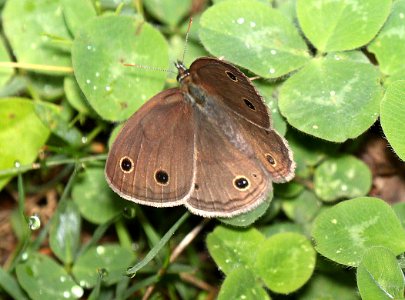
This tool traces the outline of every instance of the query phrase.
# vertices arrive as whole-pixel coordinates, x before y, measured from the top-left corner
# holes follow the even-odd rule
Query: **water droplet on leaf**
[[[83,288],[77,285],[74,285],[71,289],[72,294],[76,297],[79,298],[81,298],[83,296],[84,292]]]
[[[29,217],[28,221],[28,225],[31,231],[32,230],[36,230],[40,228],[41,224],[40,218],[36,214],[34,215],[30,217]]]
[[[16,160],[15,162],[14,160],[14,167],[16,168],[20,168],[21,164],[20,161]]]

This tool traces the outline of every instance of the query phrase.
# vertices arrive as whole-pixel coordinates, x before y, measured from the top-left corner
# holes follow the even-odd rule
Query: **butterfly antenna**
[[[185,55],[187,51],[187,49],[188,39],[192,23],[192,19],[190,16],[190,18],[187,31],[186,33],[185,42],[182,58],[181,62],[183,62],[184,64]]]
[[[172,70],[156,67],[149,66],[145,66],[136,64],[122,63],[125,66],[129,66],[138,68],[147,70],[158,71],[169,73],[177,74],[178,73]]]

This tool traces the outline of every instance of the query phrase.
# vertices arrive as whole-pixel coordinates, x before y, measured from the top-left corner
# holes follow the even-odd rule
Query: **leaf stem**
[[[169,240],[170,238],[175,232],[185,221],[190,215],[190,213],[186,212],[167,232],[162,238],[150,251],[145,257],[145,258],[134,266],[128,269],[127,271],[127,275],[130,276],[135,276],[137,271],[139,270],[146,265],[153,259]]]
[[[0,67],[11,68],[15,68],[31,70],[38,70],[45,71],[60,72],[69,74],[73,73],[73,68],[71,67],[58,66],[44,65],[27,63],[13,62],[0,62]]]
[[[82,163],[101,160],[106,160],[107,156],[106,154],[95,155],[86,157],[78,158],[70,158],[62,159],[60,158],[52,160],[43,161],[11,168],[2,170],[0,170],[0,176],[11,176],[15,175],[19,173],[23,173],[32,170],[36,170],[42,167],[49,167],[66,164]]]
[[[170,263],[173,263],[184,250],[194,239],[208,222],[210,220],[208,219],[203,219],[203,221],[199,224],[183,238],[183,239],[177,246],[172,253],[169,260],[167,264],[162,267],[158,272],[159,279],[160,278],[165,274]],[[142,299],[142,300],[146,300],[150,297],[153,292],[155,285],[150,285],[152,286],[149,286],[144,295]]]

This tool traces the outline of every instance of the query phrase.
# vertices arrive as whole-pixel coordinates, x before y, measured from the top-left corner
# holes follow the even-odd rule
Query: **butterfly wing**
[[[126,123],[118,135],[110,150],[105,171],[107,181],[112,189],[122,197],[137,203],[159,207],[181,205],[190,195],[193,187],[194,171],[194,148],[195,143],[194,132],[193,109],[184,99],[183,93],[179,89],[175,88],[167,90],[156,95],[137,111]]]
[[[261,128],[245,120],[241,120],[238,122],[240,134],[247,140],[254,150],[256,158],[260,161],[262,165],[270,175],[273,182],[280,183],[286,182],[290,180],[294,177],[295,165],[292,152],[289,148],[286,140],[274,130],[266,129]]]
[[[268,129],[271,125],[270,119],[267,107],[251,82],[240,70],[228,63],[214,58],[203,57],[194,61],[190,67],[191,85],[191,92],[196,89],[206,95],[208,95],[224,105],[235,113],[260,127]]]
[[[239,135],[243,137],[247,144],[251,146],[257,158],[262,164],[274,182],[285,182],[291,179],[294,175],[295,164],[292,157],[292,154],[285,139],[278,134],[275,130],[271,129],[270,115],[264,102],[248,78],[240,71],[229,63],[213,58],[199,58],[190,67],[191,82],[189,90],[197,97],[204,97],[204,107],[205,113],[216,119],[230,118],[235,119],[232,126],[233,136]],[[219,116],[218,112],[228,113],[226,116]],[[229,132],[229,128],[224,128],[224,132]],[[218,122],[218,127],[222,126],[221,122]]]
[[[196,175],[194,189],[190,199],[185,203],[189,210],[196,214],[208,217],[230,217],[250,210],[257,206],[264,201],[272,186],[270,179],[265,170],[255,156],[253,149],[247,144],[245,140],[232,140],[224,132],[223,128],[209,120],[202,112],[196,111],[197,129],[196,137],[197,137],[196,147],[197,151],[196,164]],[[238,126],[228,122],[233,122],[232,117],[222,122],[229,123],[229,127]]]

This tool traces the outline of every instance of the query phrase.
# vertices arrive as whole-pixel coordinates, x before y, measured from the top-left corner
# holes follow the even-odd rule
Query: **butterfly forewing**
[[[118,135],[110,151],[106,166],[106,178],[113,190],[123,197],[138,203],[156,206],[172,206],[181,204],[190,196],[194,174],[194,127],[192,107],[185,101],[182,92],[177,88],[164,91],[151,99],[134,114],[126,123]]]
[[[270,119],[267,107],[258,93],[247,77],[235,67],[230,64],[220,60],[212,58],[201,58],[194,61],[190,68],[190,74],[192,82],[210,96],[244,118],[257,125],[264,128],[270,128]]]

